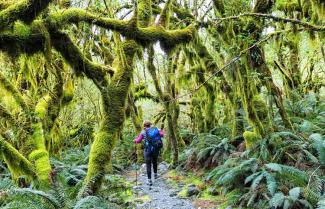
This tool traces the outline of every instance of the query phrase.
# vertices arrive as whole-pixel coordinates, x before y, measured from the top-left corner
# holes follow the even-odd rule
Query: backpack
[[[163,143],[158,129],[157,127],[152,127],[144,131],[145,144],[144,145],[145,151],[152,153],[159,152],[162,147],[163,147]]]

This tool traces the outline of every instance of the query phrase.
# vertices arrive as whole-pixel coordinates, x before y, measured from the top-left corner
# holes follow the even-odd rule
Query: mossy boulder
[[[261,140],[261,136],[255,133],[256,132],[249,131],[245,131],[243,134],[244,139],[245,141],[246,149],[252,149],[257,143],[258,142]]]

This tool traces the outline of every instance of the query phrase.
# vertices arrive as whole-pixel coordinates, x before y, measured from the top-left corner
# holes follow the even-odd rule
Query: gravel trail
[[[160,177],[156,180],[153,180],[153,185],[151,186],[147,185],[147,178],[145,174],[145,170],[144,166],[140,169],[138,177],[138,186],[133,187],[133,191],[137,199],[138,199],[136,209],[195,209],[192,203],[189,199],[184,199],[177,196],[178,191],[174,189],[167,183],[162,174],[166,173],[168,171],[167,164],[161,163],[158,168],[158,173]],[[134,177],[133,179],[128,179],[134,181]]]

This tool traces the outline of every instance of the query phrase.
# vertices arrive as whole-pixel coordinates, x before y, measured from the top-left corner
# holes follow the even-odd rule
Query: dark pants
[[[157,171],[157,168],[159,152],[152,152],[144,151],[144,158],[146,163],[147,175],[148,179],[151,179],[151,164],[153,167],[154,172],[156,175]]]

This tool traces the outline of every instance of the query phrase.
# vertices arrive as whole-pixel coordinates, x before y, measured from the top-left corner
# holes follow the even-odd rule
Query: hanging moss
[[[14,117],[5,107],[0,104],[0,118],[2,118],[9,122],[9,123],[14,124],[16,123],[16,119]]]
[[[169,25],[170,18],[171,12],[171,5],[173,4],[174,0],[167,0],[164,7],[161,12],[160,15],[159,24],[165,28],[168,29]]]
[[[291,12],[295,11],[299,9],[299,5],[298,0],[277,0],[275,4],[275,5],[278,10],[282,10],[286,12]]]
[[[10,92],[13,97],[16,101],[22,108],[24,111],[28,110],[28,107],[22,95],[21,94],[10,81],[7,80],[1,72],[0,74],[0,85],[1,85],[9,92]]]
[[[256,1],[255,2],[255,6],[254,4],[253,12],[260,13],[267,13],[271,8],[273,4],[273,1],[271,0],[258,0]]]
[[[262,120],[263,120],[267,119],[268,115],[268,110],[266,105],[264,101],[261,97],[262,96],[256,95],[255,95],[252,100],[252,104],[253,104],[258,117]]]
[[[144,27],[148,25],[151,21],[152,15],[152,6],[151,8],[152,3],[151,0],[138,0],[138,5],[137,3],[138,11],[138,22],[140,27]]]
[[[21,176],[27,176],[31,181],[35,176],[35,174],[34,167],[31,162],[30,162],[17,150],[9,143],[7,142],[0,136],[0,158],[4,160],[8,167],[12,175],[12,179],[16,179]]]
[[[34,21],[31,25],[27,25],[19,21],[14,24],[12,29],[5,30],[0,32],[0,50],[7,52],[10,56],[14,57],[19,55],[22,53],[30,54],[34,54],[38,52],[48,52],[50,48],[49,34],[45,28],[41,21]]]
[[[72,100],[74,96],[74,87],[72,79],[69,79],[65,84],[63,88],[63,94],[62,103],[63,105],[68,104],[71,100],[72,102]]]
[[[14,4],[12,4],[5,9],[0,11],[0,30],[1,30],[17,20],[20,20],[29,23],[37,17],[41,11],[43,11],[48,5],[51,1],[52,0],[41,0],[43,1],[37,0],[21,0]]]
[[[217,12],[222,16],[224,15],[225,11],[224,1],[222,0],[214,0],[212,1]]]

